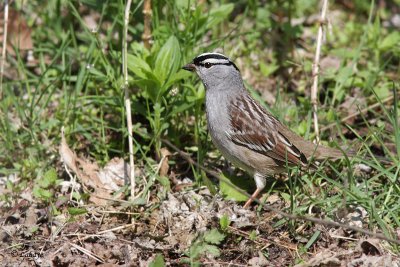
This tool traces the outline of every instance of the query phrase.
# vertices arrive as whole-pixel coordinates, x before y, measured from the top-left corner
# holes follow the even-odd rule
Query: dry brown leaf
[[[65,136],[64,125],[61,129],[61,143],[59,149],[60,158],[64,164],[78,175],[79,170],[78,169],[76,165],[77,158],[75,154],[69,147],[66,141]]]
[[[18,53],[21,53],[22,51],[31,50],[33,49],[33,44],[31,36],[32,30],[28,25],[22,13],[12,9],[10,9],[8,14],[7,41],[7,52],[14,56]],[[4,30],[4,12],[0,12],[0,27],[1,29],[0,42],[3,42]]]
[[[85,188],[89,188],[93,190],[90,194],[90,201],[98,205],[106,205],[109,200],[121,197],[122,193],[117,196],[113,196],[114,192],[119,190],[121,186],[123,186],[127,171],[125,170],[130,168],[122,159],[113,159],[106,165],[104,169],[100,169],[97,163],[93,163],[86,159],[77,157],[75,153],[71,150],[66,141],[64,134],[64,128],[62,128],[61,133],[62,134],[61,143],[59,149],[60,156],[65,165],[75,173]]]
[[[84,16],[83,15],[83,20],[85,23],[88,29],[89,29],[92,31],[94,31],[98,29],[99,25],[98,26],[98,22],[101,18],[101,15],[97,12],[91,10],[89,14]]]
[[[107,163],[103,169],[98,172],[98,175],[105,188],[116,191],[120,189],[120,187],[124,186],[124,181],[128,181],[128,173],[130,173],[129,166],[122,158],[113,158]]]
[[[340,255],[336,255],[333,251],[327,250],[325,250],[321,252],[312,257],[307,263],[302,263],[294,266],[297,267],[318,267],[327,266],[338,267],[343,266],[341,263]]]
[[[79,163],[82,175],[78,176],[84,185],[93,189],[94,191],[90,193],[90,197],[89,200],[94,203],[98,205],[106,205],[108,201],[112,199],[112,195],[113,191],[107,188],[107,186],[103,184],[101,180],[98,175],[99,168],[97,164],[93,163],[88,160],[78,158]]]
[[[335,56],[328,55],[328,56],[322,58],[320,62],[320,68],[322,71],[326,71],[327,69],[331,69],[335,71],[338,71],[340,67],[341,63],[340,58],[339,58]]]
[[[262,253],[260,250],[258,253],[258,257],[254,257],[249,260],[248,263],[250,266],[255,267],[259,267],[268,266],[269,264],[269,262]]]
[[[162,156],[160,164],[159,175],[162,176],[167,176],[169,169],[168,161],[168,157],[172,155],[168,149],[166,148],[161,148],[161,156]]]
[[[357,113],[361,109],[365,107],[366,107],[366,100],[361,91],[360,88],[352,88],[351,93],[346,95],[345,99],[339,106],[339,108],[344,117],[345,116]],[[352,125],[355,121],[357,117],[358,116],[354,116],[345,121],[345,123]]]
[[[367,240],[362,240],[359,242],[359,246],[362,251],[365,255],[375,256],[379,256],[382,255],[382,252],[379,245],[379,240],[375,239],[365,239]]]
[[[29,227],[33,226],[37,224],[37,221],[38,217],[33,206],[30,206],[26,212],[26,214],[24,224],[25,226]]]

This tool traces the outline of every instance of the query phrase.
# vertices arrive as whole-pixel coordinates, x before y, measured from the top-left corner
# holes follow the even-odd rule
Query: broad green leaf
[[[164,85],[170,75],[176,73],[179,68],[180,68],[181,56],[180,48],[178,39],[173,35],[172,35],[161,48],[158,53],[155,63],[154,74],[159,81],[161,85]]]
[[[219,223],[220,221],[220,226],[223,231],[227,230],[230,224],[231,223],[228,215],[225,214],[220,218]]]
[[[52,168],[48,170],[44,175],[38,182],[38,185],[43,188],[47,188],[51,185],[53,185],[56,183],[57,179],[57,173],[55,169],[53,168]]]
[[[161,254],[157,254],[153,261],[151,263],[150,261],[149,267],[163,267],[165,266],[165,262],[163,256]]]
[[[262,62],[259,63],[261,74],[262,72],[263,76],[267,77],[274,73],[279,67],[278,65],[274,64],[270,64],[268,65]]]
[[[169,87],[178,81],[186,78],[192,76],[190,75],[194,75],[193,74],[189,72],[184,70],[181,70],[175,73],[172,73],[165,86],[168,88]]]
[[[249,239],[253,241],[255,241],[257,238],[257,232],[254,230],[252,230],[249,235]]]
[[[33,193],[34,196],[38,198],[41,198],[46,200],[51,198],[53,195],[51,191],[47,189],[40,188],[39,186],[34,186]]]
[[[225,235],[221,233],[216,229],[215,228],[211,230],[206,232],[204,235],[204,240],[208,243],[214,244],[218,245],[219,244],[224,240],[225,236]]]
[[[290,202],[291,196],[288,194],[284,192],[281,192],[280,194],[283,199],[287,202]]]
[[[84,214],[88,213],[87,212],[87,210],[83,208],[81,208],[69,207],[68,209],[68,213],[73,216]]]
[[[378,48],[380,50],[386,51],[387,50],[391,49],[395,46],[400,44],[400,34],[398,31],[394,31],[388,35],[379,43]]]
[[[382,85],[378,87],[373,89],[379,99],[384,99],[388,97],[391,93],[390,91],[391,87],[391,84],[387,83],[388,84],[382,84]]]
[[[207,252],[216,257],[220,256],[220,252],[219,248],[214,245],[205,244],[204,247],[204,252]]]
[[[140,55],[141,55],[141,58],[146,58],[150,55],[150,51],[146,48],[145,48],[143,43],[140,43],[136,41],[134,41],[130,43],[130,47],[129,51],[133,51],[133,54]]]
[[[168,178],[164,176],[158,176],[157,174],[156,178],[160,183],[160,184],[168,190],[170,189],[170,182]]]
[[[356,50],[354,49],[350,49],[347,47],[345,48],[337,48],[331,51],[331,53],[333,56],[337,56],[338,58],[343,59],[353,58],[355,56],[356,52]]]
[[[224,174],[221,174],[220,177],[221,179],[219,184],[220,186],[220,190],[225,199],[229,200],[240,201],[245,201],[249,198],[247,196],[238,191],[225,181],[229,181],[240,188],[244,188],[248,187],[248,185],[243,177],[229,177],[229,179],[224,176]]]
[[[336,79],[338,83],[342,83],[343,84],[352,76],[353,72],[353,70],[351,66],[346,66],[348,67],[343,67],[338,73]]]
[[[141,80],[135,81],[135,84],[141,88],[144,92],[144,96],[151,99],[153,103],[156,102],[157,97],[159,92],[159,84],[157,80],[145,79]]]
[[[184,12],[186,11],[190,3],[190,0],[177,0],[175,1],[177,8],[178,8],[182,10]]]
[[[331,107],[327,113],[326,118],[328,122],[334,122],[335,120],[335,114],[336,114],[334,110],[333,110]]]
[[[307,121],[303,120],[299,123],[299,124],[297,128],[297,133],[301,135],[302,136],[304,136],[306,134],[307,130]]]
[[[143,79],[147,79],[148,78],[148,74],[146,73],[151,73],[152,71],[150,67],[145,60],[144,60],[139,57],[130,54],[129,53],[127,57],[128,59],[127,66],[129,70],[133,72],[134,74]]]
[[[225,20],[233,10],[234,8],[234,4],[230,3],[231,4],[224,4],[218,7],[211,10],[208,17],[207,24],[207,28],[211,28],[216,25]]]

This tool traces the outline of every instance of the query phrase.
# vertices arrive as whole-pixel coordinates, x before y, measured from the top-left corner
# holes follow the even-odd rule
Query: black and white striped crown
[[[203,53],[193,59],[193,63],[197,66],[203,66],[222,65],[233,66],[236,70],[240,71],[237,67],[229,58],[222,54],[218,53]]]

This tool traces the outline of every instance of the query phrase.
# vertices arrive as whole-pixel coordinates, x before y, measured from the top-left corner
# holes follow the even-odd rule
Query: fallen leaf
[[[78,175],[79,173],[79,171],[76,164],[77,158],[75,154],[69,147],[66,141],[65,136],[64,125],[61,129],[61,143],[59,149],[60,158],[64,164]]]
[[[126,177],[129,170],[129,164],[125,163],[122,159],[117,158],[113,159],[101,170],[98,165],[86,159],[77,157],[75,153],[71,150],[66,141],[64,134],[64,127],[61,128],[61,143],[59,149],[60,156],[65,165],[75,173],[83,185],[88,191],[91,187],[89,200],[98,205],[106,205],[109,200],[122,198],[122,192],[115,196],[112,194],[119,190],[124,184],[124,180]]]
[[[379,256],[383,254],[382,253],[379,247],[379,240],[373,239],[367,239],[365,240],[361,240],[359,244],[360,247],[362,251],[365,255],[375,256]]]
[[[159,175],[162,176],[167,176],[169,170],[168,157],[172,155],[168,149],[166,148],[161,148],[161,158],[159,171]]]
[[[10,9],[8,15],[7,36],[7,52],[14,56],[18,53],[33,49],[33,43],[31,35],[32,34],[32,30],[28,25],[24,17],[23,13],[12,9]],[[5,21],[4,20],[4,10],[0,14],[0,28],[2,32],[0,36],[0,42],[3,43],[4,34],[3,30]]]

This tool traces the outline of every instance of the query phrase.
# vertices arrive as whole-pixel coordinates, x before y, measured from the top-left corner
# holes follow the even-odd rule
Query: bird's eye
[[[205,68],[209,68],[213,65],[209,62],[207,62],[204,64]]]

